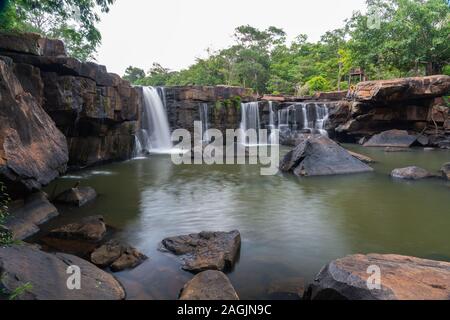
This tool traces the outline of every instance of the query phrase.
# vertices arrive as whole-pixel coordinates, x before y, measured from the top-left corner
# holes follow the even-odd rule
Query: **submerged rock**
[[[384,152],[411,152],[412,150],[408,147],[386,147],[384,150]]]
[[[366,142],[364,144],[365,147],[400,147],[407,148],[411,146],[418,138],[414,135],[410,135],[407,131],[403,130],[398,130],[394,129],[394,130],[385,131],[379,134],[375,135]]]
[[[59,215],[59,213],[54,205],[49,202],[46,194],[42,192],[37,192],[27,197],[24,202],[16,205],[13,203],[10,207],[10,212],[11,214],[6,223],[6,227],[12,232],[14,240],[23,240],[40,231],[38,226]]]
[[[209,270],[208,271],[204,271],[198,274],[184,286],[180,295],[180,300],[240,300],[234,288],[229,280],[224,273],[219,271]]]
[[[282,280],[274,281],[269,285],[268,292],[269,297],[275,299],[282,299],[284,300],[289,299],[302,300],[304,295],[305,290],[305,286],[304,279],[295,277],[296,278],[289,278]]]
[[[440,173],[441,171],[443,177],[448,180],[450,180],[450,162],[445,164],[444,164],[440,170]]]
[[[407,256],[391,255],[371,254],[367,255],[354,255],[335,260],[324,267],[310,286],[304,297],[315,300],[343,299],[356,300],[447,300],[450,296],[450,263],[416,258]],[[369,289],[368,283],[373,284],[371,276],[376,268],[379,268],[381,284],[379,289],[375,288]]]
[[[134,268],[140,264],[145,260],[149,258],[143,254],[136,249],[128,245],[112,240],[98,248],[91,254],[91,261],[95,264],[101,267],[110,267],[113,272],[123,271],[122,270]]]
[[[280,164],[280,170],[284,172],[292,172],[297,176],[312,176],[331,175],[353,173],[368,172],[373,171],[373,169],[353,156],[346,150],[330,139],[324,136],[318,135],[312,135],[303,140],[291,151],[283,159]]]
[[[391,172],[391,176],[394,178],[403,179],[415,180],[433,177],[436,175],[434,175],[428,171],[422,168],[414,166],[410,166],[410,167],[395,169]]]
[[[55,201],[57,202],[80,207],[94,200],[97,196],[96,191],[91,187],[75,187],[70,189],[63,192],[57,196],[56,195]]]
[[[370,157],[353,151],[347,150],[350,154],[351,155],[357,159],[363,162],[368,164],[370,163],[374,163],[375,161],[371,158]]]
[[[167,238],[162,241],[162,247],[176,255],[183,256],[183,269],[192,272],[200,272],[206,270],[217,270],[224,271],[233,267],[238,258],[241,242],[240,232],[236,230],[229,232],[203,232],[196,234],[185,235]]]
[[[75,256],[60,253],[52,254],[43,252],[28,246],[13,246],[0,248],[0,286],[5,288],[6,294],[11,294],[16,289],[28,284],[27,289],[18,299],[27,300],[120,300],[125,298],[125,293],[123,288],[117,280],[111,275],[103,271],[94,265],[82,259]],[[79,266],[81,274],[81,288],[78,290],[69,290],[67,286],[68,279],[72,273],[68,273],[68,266]]]
[[[106,225],[102,216],[93,216],[82,219],[82,221],[78,223],[72,223],[50,231],[49,236],[56,238],[74,240],[81,240],[98,241],[102,240],[106,232]]]

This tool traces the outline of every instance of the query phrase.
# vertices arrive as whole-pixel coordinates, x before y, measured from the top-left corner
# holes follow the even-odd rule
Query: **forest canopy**
[[[157,86],[162,85],[232,85],[249,87],[261,93],[309,94],[318,91],[344,89],[348,88],[350,71],[356,69],[362,72],[367,79],[383,79],[399,77],[450,73],[450,6],[448,0],[367,0],[368,13],[355,12],[344,24],[342,28],[326,32],[318,42],[310,42],[305,34],[298,35],[294,41],[288,42],[284,30],[272,26],[263,31],[248,25],[237,27],[234,34],[234,44],[228,48],[216,51],[207,50],[207,58],[198,60],[188,68],[180,71],[172,71],[155,62],[148,72],[131,66],[126,70],[125,77],[136,84]]]

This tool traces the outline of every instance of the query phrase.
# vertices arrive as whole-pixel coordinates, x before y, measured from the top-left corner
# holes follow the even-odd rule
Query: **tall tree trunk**
[[[442,73],[442,68],[439,64],[432,62],[427,62],[426,67],[426,75],[428,76],[432,75],[436,75]]]

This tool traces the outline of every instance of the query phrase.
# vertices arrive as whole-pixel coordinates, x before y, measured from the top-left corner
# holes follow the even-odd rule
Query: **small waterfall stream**
[[[290,131],[305,130],[316,131],[323,135],[328,135],[324,127],[329,115],[327,105],[323,103],[296,103],[286,108],[278,111],[279,122],[278,127],[281,131],[292,130]]]
[[[202,103],[198,105],[200,106],[199,107],[200,120],[202,123],[202,136],[203,134],[202,141],[207,143],[211,142],[209,141],[211,140],[207,131],[209,128],[209,123],[208,104],[206,103]]]
[[[173,149],[168,119],[163,100],[159,93],[157,88],[151,87],[143,87],[143,112],[141,122],[141,129],[138,135],[139,143],[136,143],[136,148],[140,148],[142,150],[138,150],[134,153],[140,154],[143,150],[152,153],[170,153]]]

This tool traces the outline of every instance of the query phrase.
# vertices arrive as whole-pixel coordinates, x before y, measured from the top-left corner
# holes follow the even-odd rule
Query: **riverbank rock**
[[[110,267],[113,272],[118,272],[127,269],[131,269],[136,267],[148,258],[148,257],[143,254],[136,249],[128,245],[112,240],[98,248],[91,254],[91,262],[101,267]]]
[[[238,258],[241,244],[241,239],[239,231],[235,230],[230,232],[203,232],[196,234],[185,235],[167,238],[162,241],[162,247],[178,256],[182,256],[183,264],[183,269],[192,272],[200,272],[206,270],[218,270],[223,271],[231,269]]]
[[[97,196],[96,190],[91,187],[76,187],[69,189],[56,196],[55,201],[61,203],[79,207],[83,206],[88,203],[94,200]]]
[[[441,171],[443,177],[448,180],[450,180],[450,162],[445,164],[444,164],[440,170],[440,173]]]
[[[180,300],[240,300],[234,288],[229,280],[224,273],[219,271],[209,270],[208,271],[204,271],[198,274],[184,286],[180,295]]]
[[[65,239],[72,240],[81,240],[98,241],[102,240],[106,232],[106,225],[102,216],[93,216],[82,219],[80,223],[72,223],[50,231],[49,236],[55,238]]]
[[[32,96],[25,91],[17,78],[12,71],[12,62],[7,58],[0,58],[0,175],[7,183],[8,193],[15,198],[19,198],[30,191],[37,190],[46,185],[66,170],[68,159],[68,149],[65,137],[57,128],[54,122]]]
[[[433,177],[436,175],[434,175],[428,171],[422,168],[414,166],[410,166],[410,167],[394,169],[391,173],[391,176],[394,178],[401,179],[416,180]]]
[[[367,141],[364,145],[366,147],[400,147],[407,148],[411,146],[417,139],[417,137],[413,135],[408,134],[408,132],[404,130],[395,130],[391,130],[385,131],[379,134],[375,135]]]
[[[74,256],[60,253],[52,254],[43,252],[28,246],[13,246],[0,248],[0,284],[6,289],[7,293],[11,293],[17,288],[29,283],[29,288],[24,294],[19,296],[18,299],[27,300],[120,300],[125,298],[125,294],[124,290],[118,281],[111,275],[103,271],[92,264],[84,260]],[[81,290],[69,290],[67,286],[68,279],[71,274],[67,272],[69,266],[79,266],[81,274]]]
[[[330,139],[324,136],[318,135],[313,135],[301,141],[293,150],[288,153],[280,163],[280,170],[283,172],[292,172],[297,176],[311,176],[332,175],[354,173],[368,172],[373,171],[373,169],[353,156],[346,150]]]
[[[413,257],[394,255],[368,254],[370,255],[354,255],[335,260],[325,266],[308,289],[304,297],[315,300],[344,299],[355,300],[448,300],[450,296],[450,263],[421,259]],[[378,267],[381,273],[381,288],[370,290],[366,283],[372,275],[369,267]]]
[[[7,220],[6,227],[12,232],[14,240],[23,240],[33,235],[39,231],[39,225],[40,225],[59,215],[59,213],[55,206],[49,202],[46,194],[42,192],[37,192],[27,197],[23,202],[19,201],[10,205],[10,215]]]

